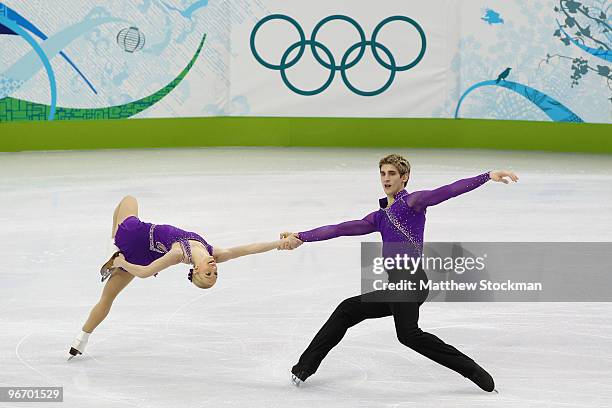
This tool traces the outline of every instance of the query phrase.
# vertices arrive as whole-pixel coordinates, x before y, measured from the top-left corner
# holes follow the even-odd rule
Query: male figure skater
[[[304,242],[322,241],[342,236],[363,235],[378,231],[383,237],[383,257],[393,257],[397,253],[398,243],[405,243],[406,252],[413,257],[420,257],[422,253],[425,218],[427,208],[475,189],[491,180],[508,184],[509,180],[518,181],[517,175],[509,171],[491,171],[432,190],[426,190],[409,193],[405,190],[410,174],[410,164],[404,157],[395,154],[382,158],[379,163],[381,181],[386,197],[379,200],[380,209],[367,215],[364,219],[326,226],[299,233],[281,233],[282,237],[293,237],[291,250]],[[313,339],[292,370],[292,382],[297,386],[315,373],[324,358],[340,341],[348,329],[366,319],[393,316],[398,339],[402,344],[444,366],[449,368],[468,378],[486,392],[495,391],[494,379],[486,371],[470,358],[430,333],[423,332],[418,326],[419,308],[428,294],[423,292],[420,297],[402,301],[385,298],[380,301],[367,302],[367,295],[355,296],[342,301]],[[413,276],[420,280],[426,279],[425,272],[420,268]],[[389,281],[397,277],[396,271],[389,271]]]

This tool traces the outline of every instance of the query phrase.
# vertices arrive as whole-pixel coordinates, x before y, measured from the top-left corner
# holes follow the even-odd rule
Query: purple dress
[[[190,240],[201,242],[206,248],[211,256],[213,253],[213,247],[206,242],[201,236],[196,233],[182,230],[170,225],[157,225],[141,221],[137,216],[130,216],[123,221],[118,227],[115,237],[115,244],[124,256],[127,262],[138,265],[146,266],[155,260],[161,257],[169,251],[172,245],[177,242],[182,246],[183,250],[191,263],[191,249],[188,242]]]
[[[448,185],[432,190],[426,190],[409,193],[404,189],[396,194],[394,203],[390,206],[386,197],[379,200],[380,209],[369,214],[361,220],[350,221],[335,225],[330,225],[299,233],[299,237],[302,241],[307,242],[326,240],[342,236],[350,236],[363,235],[375,232],[381,232],[383,243],[383,257],[392,257],[399,254],[406,254],[412,257],[418,257],[422,254],[426,209],[449,199],[473,190],[490,180],[489,172],[474,177],[460,180]],[[406,243],[405,247],[398,245],[384,245],[388,243]]]

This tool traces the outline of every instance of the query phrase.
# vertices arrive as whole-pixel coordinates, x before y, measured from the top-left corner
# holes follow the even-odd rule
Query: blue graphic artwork
[[[349,90],[360,96],[377,96],[387,91],[394,81],[397,73],[407,71],[419,64],[426,52],[426,38],[424,30],[417,22],[407,16],[392,16],[385,19],[376,26],[370,40],[366,40],[366,36],[362,27],[353,18],[343,15],[334,15],[326,17],[315,26],[310,39],[307,39],[302,27],[294,18],[281,14],[274,14],[266,17],[259,21],[252,30],[250,41],[250,46],[254,57],[260,64],[269,69],[280,72],[283,82],[290,90],[299,95],[306,96],[312,96],[320,94],[329,88],[333,82],[336,72],[340,72],[343,81]],[[256,42],[256,34],[262,26],[273,20],[281,20],[289,22],[296,30],[301,40],[286,48],[279,64],[273,64],[264,60],[257,51]],[[420,51],[417,57],[407,65],[397,65],[395,58],[389,49],[377,40],[377,36],[386,25],[396,21],[404,22],[415,28],[419,35],[421,44]],[[369,91],[359,89],[352,84],[348,78],[347,71],[358,64],[362,59],[368,46],[370,48],[376,61],[386,69],[390,71],[390,76],[384,85],[377,90]],[[330,49],[316,39],[319,30],[326,24],[334,20],[345,21],[352,25],[357,31],[360,39],[345,52],[338,65]],[[291,83],[287,75],[287,70],[296,65],[302,58],[308,45],[312,53],[319,64],[329,71],[329,76],[323,85],[313,90],[303,90]],[[289,56],[298,48],[298,53],[289,61]],[[379,55],[379,49],[386,57],[387,62]],[[325,58],[321,57],[318,48],[325,54]],[[356,50],[358,55],[351,59]]]
[[[507,79],[510,74],[512,68],[508,67],[501,73],[500,74],[496,80],[496,84],[499,84],[500,81],[505,80]]]
[[[16,22],[7,17],[7,8],[4,8],[4,13],[0,8],[0,23],[26,40],[32,46],[33,51],[25,55],[0,75],[0,100],[19,89],[26,82],[36,75],[41,68],[45,68],[49,77],[51,97],[49,120],[54,120],[57,100],[57,92],[55,78],[50,62],[52,58],[61,53],[64,48],[74,40],[100,25],[119,20],[111,17],[92,19],[87,19],[82,22],[69,27],[47,39],[40,45]]]
[[[148,54],[159,56],[164,52],[171,43],[173,33],[171,20],[168,16],[164,16],[166,28],[163,37],[160,41],[152,43],[148,43],[147,47],[142,51]]]
[[[560,61],[571,62],[570,70],[571,88],[576,89],[586,77],[591,77],[595,74],[605,79],[608,91],[612,91],[612,67],[600,61],[612,63],[612,44],[610,35],[612,20],[609,11],[612,4],[607,5],[611,0],[599,0],[579,2],[571,0],[559,0],[558,5],[554,7],[554,11],[559,14],[559,18],[555,19],[557,28],[552,36],[558,38],[566,46],[574,46],[594,57],[595,61],[587,56],[565,55],[561,52],[547,53],[544,61],[548,65],[552,59],[556,58]],[[608,96],[608,100],[612,102],[612,97]]]
[[[608,62],[612,62],[612,51],[608,49],[599,48],[595,48],[589,47],[573,38],[562,28],[561,24],[557,20],[557,24],[561,33],[565,36],[565,40],[570,42],[584,51],[596,57],[604,60]]]
[[[57,107],[57,120],[92,120],[123,119],[130,118],[150,108],[162,100],[177,88],[187,76],[195,64],[202,51],[206,38],[206,34],[204,34],[196,52],[187,66],[168,84],[154,93],[135,101],[128,101],[124,104],[98,108],[81,108]],[[50,108],[49,106],[31,101],[8,97],[4,98],[0,98],[0,123],[6,121],[21,121],[44,120],[48,115]]]
[[[4,10],[5,17],[15,22],[20,26],[24,28],[44,41],[48,39],[48,36],[44,33],[35,25],[14,10],[1,3],[0,4],[0,13]],[[93,92],[97,95],[97,91],[88,79],[84,75],[67,55],[63,51],[59,53],[79,75]],[[0,34],[14,35],[16,33],[0,23]]]
[[[57,55],[73,41],[98,26],[120,20],[110,17],[102,17],[104,18],[87,19],[81,22],[68,27],[44,41],[40,46],[46,56],[49,60]],[[5,71],[2,75],[6,78],[24,83],[34,77],[38,71],[42,68],[42,62],[37,60],[34,52],[30,52],[20,59]],[[0,89],[0,98],[7,96],[4,90]],[[14,31],[14,27],[8,26]]]
[[[6,9],[0,9],[0,24],[26,40],[40,59],[46,71],[49,79],[51,99],[49,115],[48,116],[48,120],[53,120],[55,116],[57,101],[57,89],[55,76],[48,57],[45,52],[35,40],[23,29],[14,21],[8,18],[7,17]],[[24,81],[16,80],[1,74],[0,75],[0,93],[1,93],[5,90],[9,91],[17,89],[24,83]],[[0,100],[3,98],[0,94]]]
[[[146,39],[144,34],[136,27],[132,27],[123,29],[119,32],[116,38],[117,44],[125,51],[129,53],[133,53],[138,51],[142,49],[146,43]]]
[[[572,122],[583,123],[584,121],[576,114],[559,102],[547,95],[537,90],[522,84],[504,80],[490,80],[477,83],[469,88],[461,97],[457,105],[455,113],[455,118],[459,118],[459,112],[464,99],[473,91],[481,87],[494,86],[502,87],[510,90],[522,96],[531,102],[540,109],[552,120],[556,122]]]
[[[503,24],[504,22],[499,13],[491,9],[486,9],[485,14],[481,19],[486,22],[490,25],[499,24]]]
[[[169,10],[176,11],[184,17],[191,20],[194,13],[200,9],[208,6],[209,0],[198,0],[190,6],[184,10],[181,10],[164,2],[163,3]]]

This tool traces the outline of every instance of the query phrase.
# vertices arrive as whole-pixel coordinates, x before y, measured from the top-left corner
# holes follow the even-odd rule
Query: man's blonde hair
[[[410,174],[410,168],[411,170],[410,164],[407,159],[402,156],[395,154],[391,154],[381,159],[379,163],[379,170],[384,164],[392,165],[396,167],[400,175],[401,176]],[[404,182],[404,188],[407,184],[407,182]]]

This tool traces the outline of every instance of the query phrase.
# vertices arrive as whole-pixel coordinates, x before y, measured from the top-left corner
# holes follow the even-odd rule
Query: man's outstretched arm
[[[490,180],[507,184],[511,181],[518,182],[518,177],[514,172],[502,170],[484,173],[475,177],[459,180],[451,184],[440,187],[434,190],[419,191],[412,194],[408,197],[408,205],[418,211],[421,211],[430,206],[436,205],[451,198],[455,197],[473,190],[484,184]]]
[[[323,226],[307,231],[296,233],[282,233],[281,238],[292,235],[303,242],[311,242],[327,240],[343,236],[353,236],[364,235],[375,232],[376,230],[375,216],[376,212],[373,212],[361,220],[356,220],[344,222],[339,224]]]

